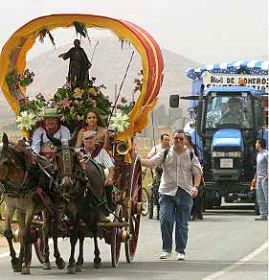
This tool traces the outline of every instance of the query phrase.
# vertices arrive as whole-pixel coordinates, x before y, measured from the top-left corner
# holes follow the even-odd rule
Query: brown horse
[[[22,272],[22,274],[30,274],[30,268],[32,243],[36,237],[31,228],[31,226],[34,214],[42,211],[44,221],[42,229],[44,244],[44,254],[45,260],[43,264],[44,269],[50,269],[48,238],[48,225],[49,217],[48,212],[41,200],[39,198],[36,191],[36,183],[41,172],[32,166],[30,170],[27,170],[25,147],[9,143],[8,136],[4,133],[2,140],[3,144],[2,148],[0,150],[0,181],[5,187],[5,209],[4,213],[5,219],[5,229],[4,234],[9,244],[12,268],[16,272]],[[16,209],[17,213],[19,227],[20,245],[20,250],[19,257],[16,257],[16,253],[14,249],[12,240],[13,236],[11,228],[12,219]],[[60,256],[57,246],[54,249],[54,255],[55,255],[58,268],[64,268],[64,262]]]
[[[85,170],[82,169],[79,163],[80,157],[74,148],[70,147],[68,141],[59,141],[58,139],[50,138],[54,145],[58,147],[56,159],[57,163],[60,183],[59,188],[60,192],[69,200],[66,213],[68,214],[69,218],[73,225],[70,235],[71,252],[69,260],[68,273],[74,274],[76,271],[80,271],[83,263],[83,245],[85,228],[82,227],[81,220],[87,225],[87,231],[90,231],[94,239],[95,250],[94,251],[95,256],[94,263],[95,268],[99,268],[101,264],[100,251],[98,247],[97,232],[97,223],[100,213],[104,192],[104,179],[98,166],[93,161],[89,161]],[[74,261],[75,247],[78,240],[80,241],[79,252],[77,263]]]

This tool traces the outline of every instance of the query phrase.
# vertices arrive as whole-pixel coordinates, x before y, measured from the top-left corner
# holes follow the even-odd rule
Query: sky
[[[63,1],[51,0],[10,0],[1,2],[1,13],[0,22],[1,26],[0,39],[0,49],[14,32],[28,21],[40,16],[59,13],[84,13],[101,15],[128,20],[133,22],[147,30],[155,39],[161,48],[169,50],[201,63],[210,63],[239,60],[253,60],[266,59],[268,51],[268,0],[143,0],[67,0]],[[71,37],[66,32],[59,35],[60,45],[70,43]],[[33,50],[33,56],[42,50]]]

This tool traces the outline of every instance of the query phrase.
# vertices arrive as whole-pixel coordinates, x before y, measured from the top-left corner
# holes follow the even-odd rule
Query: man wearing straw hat
[[[56,107],[51,107],[49,108],[45,108],[41,116],[43,119],[42,125],[34,131],[32,138],[32,143],[31,148],[34,153],[39,155],[43,155],[49,158],[52,158],[56,151],[54,146],[47,137],[47,133],[48,134],[60,140],[66,139],[70,139],[70,132],[68,128],[62,125],[61,125],[60,121],[61,115]]]

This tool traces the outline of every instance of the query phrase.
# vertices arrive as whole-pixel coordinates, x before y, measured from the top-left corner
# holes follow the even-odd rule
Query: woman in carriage
[[[81,128],[78,134],[76,143],[76,147],[78,148],[82,147],[83,143],[83,133],[87,131],[94,131],[96,132],[97,142],[100,147],[105,149],[108,151],[110,147],[108,129],[104,126],[101,118],[97,112],[93,109],[89,109],[85,116],[85,126]]]

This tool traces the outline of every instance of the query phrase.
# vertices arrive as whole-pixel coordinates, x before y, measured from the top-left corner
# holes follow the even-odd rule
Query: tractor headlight
[[[219,151],[213,151],[212,156],[213,157],[225,157],[225,152]]]

